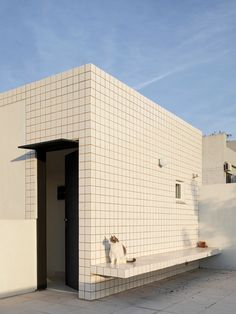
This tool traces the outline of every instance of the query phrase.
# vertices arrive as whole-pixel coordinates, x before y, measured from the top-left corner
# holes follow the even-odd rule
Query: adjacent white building
[[[203,184],[217,184],[232,183],[236,182],[236,140],[231,141],[227,139],[227,133],[220,133],[207,136],[203,136]]]
[[[1,145],[0,166],[0,188],[1,192],[0,209],[0,245],[1,249],[0,270],[0,295],[5,296],[47,287],[47,281],[59,277],[77,290],[80,298],[93,299],[102,297],[195,268],[199,266],[198,260],[215,253],[211,250],[195,249],[199,236],[199,221],[198,199],[202,178],[202,132],[195,128],[95,66],[89,64],[0,94],[0,141]],[[107,262],[108,240],[114,233],[127,248],[128,256],[138,259],[135,265],[126,264],[111,268]]]
[[[236,239],[235,235],[236,215],[236,140],[228,140],[226,133],[221,133],[203,137],[203,184],[200,190],[199,206],[200,212],[200,238],[205,239],[210,246],[217,246],[222,248],[222,254],[207,261],[202,262],[201,265],[205,267],[225,269],[232,270],[236,270]]]

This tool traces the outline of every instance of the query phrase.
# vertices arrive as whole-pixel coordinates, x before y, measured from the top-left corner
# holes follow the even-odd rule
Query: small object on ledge
[[[199,241],[198,240],[197,247],[202,248],[206,248],[209,246],[207,246],[205,241]]]
[[[136,258],[127,258],[126,261],[127,263],[131,263],[136,261]]]

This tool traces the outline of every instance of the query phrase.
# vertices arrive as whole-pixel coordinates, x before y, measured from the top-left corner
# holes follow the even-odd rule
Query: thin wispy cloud
[[[155,77],[151,79],[141,83],[139,85],[132,87],[135,89],[139,91],[140,90],[141,90],[146,87],[149,86],[149,85],[161,80],[182,70],[180,69],[175,69],[177,70],[169,71],[161,75]],[[185,68],[181,69],[184,70],[184,69]]]
[[[204,64],[206,64],[214,61],[229,53],[230,51],[227,49],[223,51],[221,51],[213,57],[205,58],[201,60],[201,59],[188,63],[185,64],[173,69],[173,70],[168,71],[165,73],[154,77],[135,86],[133,88],[139,91],[152,84],[167,78],[178,73],[186,71],[198,65],[206,63]]]
[[[184,71],[189,67],[187,66],[184,66],[177,68],[171,71],[169,71],[163,74],[156,76],[151,79],[141,83],[139,85],[132,87],[138,91],[141,90],[146,87],[152,84],[162,80],[168,77],[169,76],[173,75],[179,72]]]

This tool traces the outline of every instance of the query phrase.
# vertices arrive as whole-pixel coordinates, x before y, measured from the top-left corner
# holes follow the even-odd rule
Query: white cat
[[[109,255],[111,264],[113,265],[117,264],[117,265],[122,263],[126,263],[126,259],[125,254],[126,256],[126,250],[125,246],[120,243],[118,239],[114,236],[111,236],[110,239],[110,248]]]

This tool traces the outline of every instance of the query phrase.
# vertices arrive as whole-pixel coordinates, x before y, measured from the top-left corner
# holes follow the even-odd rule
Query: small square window
[[[176,199],[181,199],[181,184],[180,183],[176,183],[175,186],[175,195]]]

